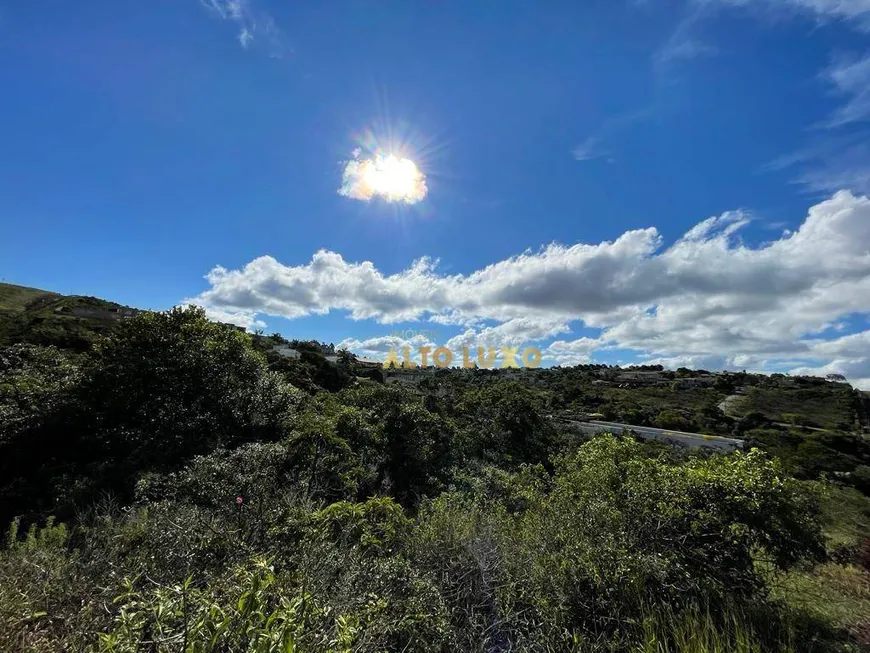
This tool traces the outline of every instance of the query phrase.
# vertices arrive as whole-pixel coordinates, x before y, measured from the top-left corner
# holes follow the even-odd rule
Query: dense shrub
[[[415,552],[422,565],[435,570],[445,596],[454,597],[452,613],[457,630],[482,643],[495,628],[506,638],[542,636],[550,640],[611,633],[650,601],[678,606],[703,602],[721,604],[731,597],[763,597],[765,582],[755,565],[759,553],[781,571],[822,555],[820,528],[814,516],[814,499],[761,453],[693,460],[678,466],[647,457],[636,442],[606,437],[586,443],[574,454],[558,459],[551,490],[542,492],[547,483],[534,473],[514,477],[508,501],[503,490],[493,494],[446,494],[426,506],[415,535]]]
[[[298,394],[267,369],[263,358],[253,350],[248,336],[226,326],[209,322],[200,309],[175,309],[167,313],[145,313],[120,325],[114,334],[102,342],[80,376],[71,372],[54,381],[41,371],[41,385],[61,384],[65,391],[56,393],[56,402],[40,410],[37,418],[18,418],[11,436],[0,437],[0,518],[10,518],[27,510],[53,510],[69,515],[74,504],[86,503],[108,490],[128,497],[137,476],[142,472],[177,468],[194,455],[207,453],[220,446],[233,446],[250,441],[277,440],[285,435],[298,402]]]
[[[499,465],[514,466],[523,463],[533,463],[546,462],[552,453],[556,435],[552,425],[546,417],[540,397],[527,387],[515,382],[500,382],[473,389],[465,393],[456,407],[456,412],[460,417],[461,436],[457,442],[458,452],[466,458],[479,459]]]
[[[843,643],[865,604],[857,585],[869,529],[865,497],[854,489],[792,478],[830,475],[839,483],[864,487],[868,460],[866,442],[846,434],[811,430],[755,412],[735,423],[718,409],[715,389],[606,388],[584,377],[583,369],[537,370],[522,383],[502,381],[492,370],[455,374],[443,369],[428,379],[425,396],[369,380],[352,381],[348,356],[329,367],[317,343],[296,343],[305,353],[298,366],[283,363],[243,332],[208,321],[198,309],[179,309],[124,321],[87,356],[19,344],[0,353],[0,518],[17,516],[0,554],[0,650],[7,651],[657,651],[742,651],[817,650],[819,636],[833,646]],[[555,427],[550,414],[567,403],[584,410],[598,408],[630,423],[735,432],[783,458],[783,464],[758,450],[714,455],[609,436],[588,439]],[[850,605],[822,625],[823,612],[784,606],[784,587],[835,589],[848,586]],[[832,393],[826,385],[805,383],[797,388],[815,402]],[[725,385],[758,383],[752,375],[735,375]],[[817,517],[817,494],[828,515],[823,523]],[[823,585],[815,568],[841,583]],[[297,379],[310,395],[286,384]]]

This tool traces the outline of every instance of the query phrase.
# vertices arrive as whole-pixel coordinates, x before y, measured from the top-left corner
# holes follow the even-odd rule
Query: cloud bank
[[[543,341],[559,336],[547,349],[549,361],[569,364],[586,361],[599,348],[633,349],[646,357],[754,369],[790,364],[794,367],[824,367],[840,361],[856,374],[870,377],[870,352],[861,349],[870,332],[830,340],[817,337],[855,314],[870,314],[870,199],[843,190],[810,209],[799,229],[761,247],[745,247],[738,235],[751,218],[742,212],[730,212],[701,221],[668,248],[655,227],[627,231],[614,240],[595,244],[551,245],[502,260],[467,274],[440,274],[437,260],[422,258],[397,274],[383,274],[371,261],[348,262],[338,253],[321,249],[305,265],[287,266],[266,255],[235,271],[216,266],[206,277],[211,287],[190,302],[251,319],[263,314],[293,318],[339,310],[354,320],[372,320],[385,324],[416,320],[465,326],[466,330],[451,346],[491,339],[499,343]],[[575,321],[601,331],[599,338],[564,339]]]

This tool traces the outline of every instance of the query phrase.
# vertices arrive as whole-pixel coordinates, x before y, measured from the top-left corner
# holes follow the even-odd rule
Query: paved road
[[[624,431],[630,431],[635,433],[643,439],[652,439],[685,446],[713,448],[725,451],[730,451],[743,448],[744,444],[742,440],[717,436],[683,432],[640,426],[600,421],[587,421],[565,420],[571,424],[579,428],[585,432],[593,434],[603,432],[608,432],[620,434]]]

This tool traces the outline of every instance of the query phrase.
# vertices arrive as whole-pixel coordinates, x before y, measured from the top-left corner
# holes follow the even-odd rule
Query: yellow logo
[[[542,356],[541,351],[536,347],[525,347],[520,354],[519,347],[500,347],[501,359],[500,369],[520,367],[519,360],[524,368],[536,368],[540,365]],[[461,367],[466,369],[483,368],[494,368],[498,353],[495,347],[485,348],[481,346],[476,347],[476,360],[471,357],[470,350],[467,346],[461,349]],[[417,351],[421,360],[421,367],[428,367],[430,363],[430,353],[432,364],[438,368],[449,368],[454,360],[454,355],[448,348],[444,347],[431,348],[427,346],[420,346]],[[402,348],[402,360],[400,364],[396,349],[391,349],[382,367],[386,368],[416,368],[417,364],[411,358],[410,347],[406,346]]]

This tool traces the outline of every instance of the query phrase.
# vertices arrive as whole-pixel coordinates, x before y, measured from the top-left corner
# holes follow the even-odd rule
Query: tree
[[[398,388],[368,384],[342,393],[341,398],[352,406],[366,410],[376,435],[364,434],[368,442],[381,442],[382,455],[379,469],[380,485],[389,489],[391,494],[405,507],[415,507],[422,496],[433,493],[442,486],[452,459],[451,445],[453,440],[453,431],[449,423],[436,413],[431,412],[421,405],[419,399]]]
[[[9,498],[10,502],[61,498],[63,504],[87,499],[99,490],[130,494],[137,475],[146,469],[165,470],[176,468],[192,457],[220,447],[232,447],[244,442],[277,440],[285,434],[297,400],[297,392],[268,370],[264,359],[252,346],[250,336],[221,324],[210,322],[200,308],[177,308],[165,313],[144,313],[119,325],[119,329],[99,345],[83,374],[83,378],[63,404],[26,433],[30,447],[9,449],[7,461],[18,480],[26,480]]]
[[[80,366],[71,356],[52,346],[46,347],[24,344],[18,344],[0,350],[0,446],[13,440],[17,435],[38,423],[64,401],[69,391],[77,385],[81,378]]]
[[[656,427],[664,429],[681,430],[685,431],[690,429],[692,426],[691,422],[684,417],[679,413],[673,410],[662,410],[655,418],[654,423]]]
[[[165,313],[146,313],[126,323],[116,336],[105,341],[98,349],[90,377],[84,387],[82,399],[95,424],[96,442],[123,457],[142,463],[176,464],[198,453],[247,441],[279,439],[284,434],[289,411],[294,403],[294,391],[268,372],[265,360],[251,345],[250,336],[209,321],[202,310],[177,308]]]
[[[516,382],[506,381],[487,385],[467,392],[457,406],[457,416],[464,427],[460,447],[465,456],[481,459],[499,464],[514,465],[526,462],[546,462],[551,454],[556,435],[552,425],[544,413],[542,399],[526,386]]]

